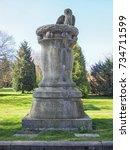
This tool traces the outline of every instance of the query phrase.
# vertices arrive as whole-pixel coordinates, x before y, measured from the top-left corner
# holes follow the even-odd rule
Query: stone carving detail
[[[75,24],[75,17],[76,16],[72,15],[72,10],[70,9],[65,9],[64,11],[64,15],[61,15],[58,19],[56,23],[57,24],[65,24],[74,26]]]
[[[36,32],[38,39],[38,41],[43,40],[49,38],[66,38],[72,40],[77,41],[77,36],[79,32],[78,33],[78,29],[72,26],[70,26],[62,24],[58,24],[54,25],[56,24],[52,24],[50,25],[42,26],[38,28]]]
[[[53,33],[49,31],[47,32],[46,33],[45,37],[48,38],[52,38],[53,37]]]

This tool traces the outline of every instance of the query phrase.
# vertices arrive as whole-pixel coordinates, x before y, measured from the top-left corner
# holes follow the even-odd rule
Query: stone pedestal
[[[68,25],[62,25],[56,25],[48,25],[40,27],[37,29],[36,33],[38,37],[38,41],[41,46],[41,56],[43,76],[43,80],[40,82],[39,87],[33,94],[33,102],[31,110],[29,114],[23,119],[22,124],[22,128],[30,130],[72,130],[80,128],[82,126],[86,126],[87,129],[90,130],[92,129],[92,120],[84,113],[82,103],[80,99],[82,95],[80,91],[75,88],[75,84],[72,80],[73,56],[72,46],[77,42],[78,29],[72,26]]]

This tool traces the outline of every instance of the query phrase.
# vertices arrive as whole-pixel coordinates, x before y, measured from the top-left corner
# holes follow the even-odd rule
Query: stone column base
[[[86,115],[85,116],[84,118],[70,119],[38,119],[32,118],[28,115],[23,119],[22,124],[22,128],[28,130],[61,130],[65,131],[76,130],[83,126],[85,126],[87,130],[92,130],[92,119],[88,118],[90,117]]]

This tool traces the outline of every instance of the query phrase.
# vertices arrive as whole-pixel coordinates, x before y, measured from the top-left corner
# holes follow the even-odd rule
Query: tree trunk
[[[24,86],[22,84],[22,94],[24,94]]]

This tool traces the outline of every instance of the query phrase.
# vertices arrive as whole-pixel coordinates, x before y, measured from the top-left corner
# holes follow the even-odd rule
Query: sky
[[[16,42],[17,48],[23,40],[26,40],[31,48],[37,52],[40,52],[40,46],[37,41],[36,33],[36,29],[40,26],[50,24],[56,24],[57,19],[60,15],[64,14],[64,9],[69,8],[73,11],[73,13],[76,18],[76,22],[75,26],[79,29],[78,42],[82,49],[86,62],[86,68],[90,69],[91,65],[93,65],[100,60],[103,61],[107,57],[112,55],[112,18],[113,14],[112,10],[112,0],[0,0],[0,30],[1,30],[13,36]]]

